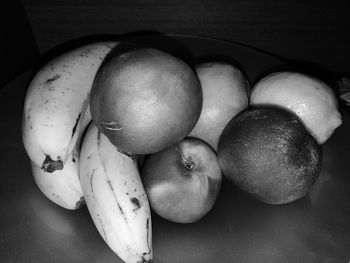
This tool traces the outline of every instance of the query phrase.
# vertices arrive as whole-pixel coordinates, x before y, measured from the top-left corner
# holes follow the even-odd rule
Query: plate
[[[350,136],[349,117],[343,113],[343,124],[323,146],[323,159],[321,175],[308,196],[289,204],[276,206],[264,204],[253,199],[225,180],[214,208],[201,220],[192,224],[182,224],[172,223],[152,213],[154,259],[154,263],[206,263],[219,262],[223,263],[242,262],[350,262]],[[106,245],[94,226],[86,207],[76,211],[68,211],[50,202],[39,190],[32,177],[29,160],[23,148],[21,137],[21,119],[24,94],[33,72],[31,71],[18,77],[0,92],[0,107],[2,114],[0,133],[0,169],[1,173],[0,194],[0,262],[122,262]],[[162,49],[180,57],[191,63],[214,59],[225,60],[241,67],[251,83],[267,72],[284,64],[282,60],[274,56],[240,44],[219,40],[200,37],[172,35],[150,35],[139,37],[126,37],[127,40]]]

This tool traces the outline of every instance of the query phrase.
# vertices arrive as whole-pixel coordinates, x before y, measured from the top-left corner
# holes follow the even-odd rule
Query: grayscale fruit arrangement
[[[53,202],[66,209],[74,210],[86,205],[96,228],[108,246],[125,262],[151,262],[153,258],[151,211],[170,221],[180,223],[195,223],[209,213],[214,205],[223,183],[229,182],[233,183],[256,199],[268,204],[281,204],[295,201],[308,193],[321,172],[322,152],[321,146],[342,123],[337,100],[332,90],[319,79],[296,72],[275,72],[254,83],[251,87],[242,70],[226,62],[212,61],[194,65],[190,65],[179,57],[158,49],[130,44],[125,42],[110,41],[87,44],[58,55],[37,71],[28,88],[24,103],[22,130],[24,147],[30,159],[34,180],[43,194]]]

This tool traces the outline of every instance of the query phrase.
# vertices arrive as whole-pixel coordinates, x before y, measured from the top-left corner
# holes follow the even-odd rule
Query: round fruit
[[[332,135],[334,131],[342,122],[341,115],[338,110],[338,102],[334,93],[328,85],[320,80],[307,75],[295,72],[275,72],[263,78],[254,85],[250,98],[251,105],[268,104],[276,105],[287,108],[297,114],[301,119],[311,134],[315,137],[319,144],[323,143]]]
[[[219,163],[224,175],[242,189],[252,195],[257,199],[266,203],[273,204],[278,204],[289,203],[306,195],[318,177],[321,169],[321,147],[295,114],[282,108],[267,106],[257,106],[243,111],[234,117],[225,128],[220,139],[218,149],[218,155]]]
[[[240,70],[232,65],[222,62],[214,62],[201,63],[195,68],[202,87],[203,93],[203,108],[199,119],[194,129],[190,132],[190,136],[196,137],[202,139],[212,146],[214,150],[217,150],[217,145],[222,131],[228,122],[239,112],[248,106],[248,97],[247,92],[249,89],[249,84],[247,80]]]
[[[147,154],[156,152],[169,146],[183,139],[194,127],[200,115],[203,100],[201,86],[195,73],[188,64],[178,58],[160,50],[149,48],[134,48],[120,52],[117,46],[106,58],[98,71],[91,91],[90,104],[92,118],[98,129],[108,137],[110,141],[120,149],[135,154]]]
[[[143,178],[144,185],[152,210],[162,217],[173,222],[184,223],[191,223],[199,220],[210,211],[214,204],[218,195],[221,185],[222,177],[216,154],[208,144],[201,140],[189,137],[168,148],[147,157],[144,163],[141,174]]]

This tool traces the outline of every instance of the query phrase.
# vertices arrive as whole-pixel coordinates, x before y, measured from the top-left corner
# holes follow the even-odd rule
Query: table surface
[[[193,224],[186,225],[169,222],[152,214],[154,258],[154,263],[235,262],[264,262],[268,263],[291,262],[350,262],[350,144],[350,119],[348,114],[342,110],[343,124],[323,146],[323,156],[322,171],[310,194],[299,200],[289,204],[276,206],[264,204],[253,199],[225,180],[217,201],[210,213],[201,220]],[[66,210],[54,204],[43,195],[35,184],[31,172],[29,160],[22,145],[21,134],[21,122],[22,108],[25,90],[34,73],[30,71],[13,80],[0,94],[0,109],[3,113],[0,125],[0,143],[1,147],[0,160],[1,179],[0,190],[0,262],[121,262],[102,240],[93,224],[86,207],[73,211]],[[248,78],[252,80],[269,67],[278,65],[280,61],[274,57],[246,47],[220,41],[180,37],[176,39],[194,52],[194,56],[206,55],[220,51],[233,56],[239,60],[247,71]]]

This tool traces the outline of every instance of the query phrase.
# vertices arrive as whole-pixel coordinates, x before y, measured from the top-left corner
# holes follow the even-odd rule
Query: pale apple
[[[196,67],[196,72],[201,84],[203,93],[203,105],[200,117],[194,128],[190,133],[190,136],[196,137],[202,139],[212,146],[215,151],[217,149],[219,138],[226,124],[237,114],[244,109],[248,107],[248,94],[250,87],[248,81],[240,69],[232,65],[225,62],[214,62],[199,63]]]
[[[143,177],[144,186],[149,199],[152,210],[160,216],[170,221],[180,223],[192,223],[198,221],[208,213],[214,205],[221,187],[222,176],[215,151],[205,142],[199,139],[187,137],[179,143],[147,157],[144,162],[141,173]]]

